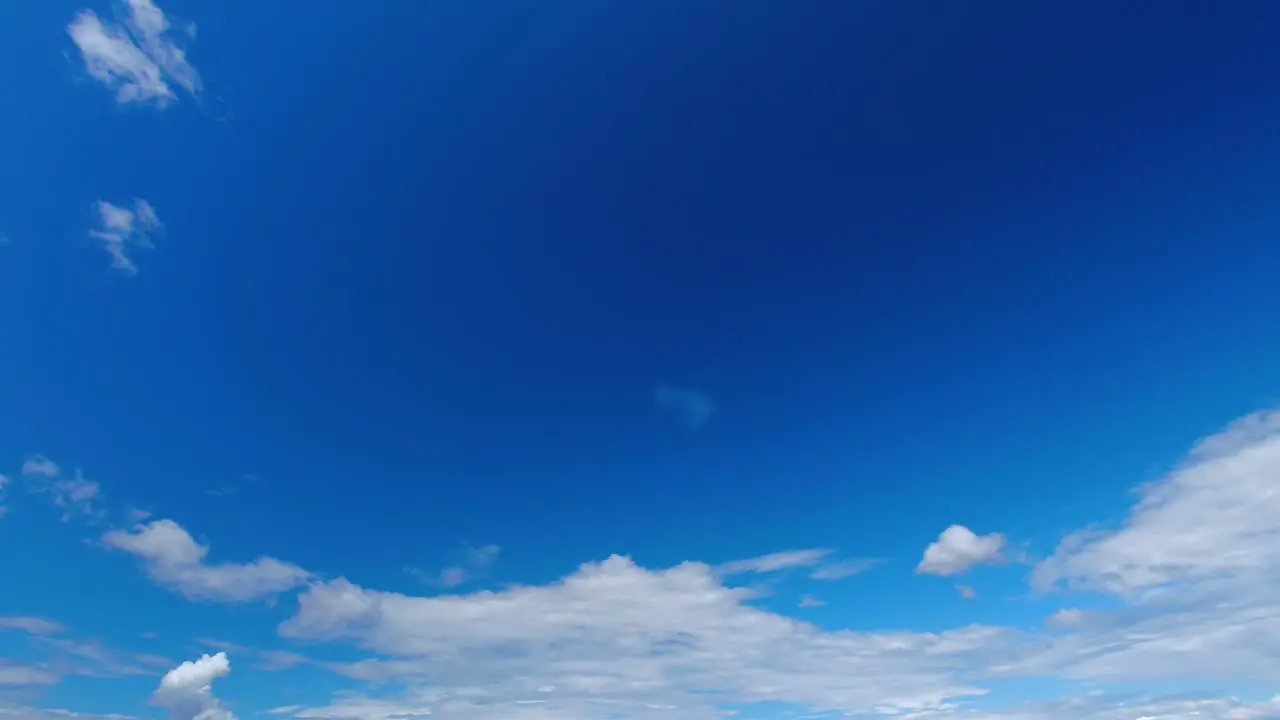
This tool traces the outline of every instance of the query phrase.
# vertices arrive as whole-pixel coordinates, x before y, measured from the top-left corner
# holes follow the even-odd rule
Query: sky
[[[1276,3],[961,2],[717,0],[428,2],[45,0],[0,5],[0,308],[0,720],[408,720],[836,720],[1271,720],[1280,710],[1280,301],[1280,98]]]

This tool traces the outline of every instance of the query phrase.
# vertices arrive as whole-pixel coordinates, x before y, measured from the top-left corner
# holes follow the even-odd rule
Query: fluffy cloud
[[[1055,611],[1040,628],[969,626],[939,632],[838,630],[824,628],[758,607],[758,593],[723,583],[733,573],[766,573],[828,565],[831,553],[821,549],[774,553],[714,567],[691,561],[668,569],[646,569],[621,556],[586,564],[556,583],[491,592],[421,597],[364,588],[343,579],[316,581],[294,566],[278,580],[263,581],[259,565],[207,565],[207,550],[176,524],[164,520],[109,534],[103,541],[143,557],[153,578],[194,598],[243,599],[281,591],[310,578],[294,614],[278,628],[286,639],[351,643],[371,654],[356,662],[325,662],[290,656],[274,666],[324,666],[356,680],[400,686],[395,695],[338,694],[327,706],[276,709],[296,717],[386,720],[423,715],[460,720],[627,717],[702,720],[724,716],[723,702],[742,707],[769,701],[792,703],[820,713],[899,713],[921,720],[1183,720],[1273,720],[1280,717],[1280,704],[1254,697],[1115,695],[1106,689],[1149,682],[1187,687],[1280,687],[1280,558],[1273,552],[1280,537],[1280,420],[1260,413],[1200,443],[1165,478],[1145,486],[1125,521],[1112,529],[1095,528],[1073,534],[1033,570],[1033,584],[1043,591],[1101,593],[1107,601]],[[1004,537],[978,535],[955,525],[927,550],[920,571],[949,575],[1000,557]],[[1029,677],[1077,684],[1075,696],[1002,707],[999,698],[972,700],[1003,682]],[[197,712],[224,712],[220,706],[205,704]],[[229,581],[242,574],[257,580]]]
[[[127,13],[121,23],[105,22],[89,9],[80,11],[66,29],[80,52],[88,74],[115,92],[117,103],[149,103],[162,108],[176,99],[173,84],[193,95],[200,90],[200,76],[186,59],[184,50],[174,42],[169,21],[152,0],[126,0]]]
[[[432,676],[437,716],[471,718],[537,712],[563,716],[595,716],[584,709],[601,702],[628,716],[655,705],[709,713],[712,690],[741,702],[784,701],[821,708],[921,710],[949,699],[982,692],[962,681],[954,671],[973,662],[1002,630],[970,626],[942,633],[882,633],[832,632],[748,605],[751,591],[725,587],[711,567],[696,562],[656,571],[644,569],[617,555],[603,562],[588,564],[556,584],[460,596],[416,597],[364,589],[342,579],[315,584],[299,597],[299,612],[279,628],[286,637],[310,640],[346,640],[398,659],[366,662],[348,671],[355,676],[376,679]],[[469,714],[439,712],[441,708],[465,701]]]
[[[981,536],[977,535],[962,525],[952,525],[942,532],[938,539],[926,548],[923,558],[917,567],[917,573],[947,576],[960,574],[979,564],[993,562],[999,560],[1006,541],[1004,537],[997,533]]]
[[[155,703],[167,709],[172,720],[235,720],[235,716],[223,707],[212,692],[212,682],[229,674],[231,665],[225,653],[220,652],[214,655],[205,655],[197,660],[185,662],[165,674],[153,695]]]
[[[212,564],[205,562],[210,548],[196,542],[186,530],[171,520],[158,520],[134,526],[131,531],[115,530],[106,533],[102,539],[106,545],[136,555],[144,560],[147,572],[155,581],[191,599],[230,602],[242,602],[275,595],[293,588],[307,580],[311,574],[297,566],[266,556],[247,563],[230,563]]]
[[[654,401],[657,408],[675,418],[685,427],[690,430],[697,430],[704,426],[716,411],[716,405],[704,394],[694,389],[660,384],[654,389]]]
[[[98,201],[95,207],[100,227],[90,231],[89,236],[102,242],[105,249],[112,259],[112,268],[129,275],[137,274],[137,268],[129,254],[135,249],[153,247],[149,236],[162,225],[156,213],[148,202],[142,199],[135,199],[132,208],[121,207],[105,201]]]
[[[1280,574],[1280,452],[1280,413],[1267,412],[1246,416],[1218,434],[1199,443],[1180,466],[1163,479],[1140,488],[1140,498],[1121,527],[1114,530],[1086,530],[1066,538],[1053,555],[1035,568],[1032,584],[1043,591],[1061,583],[1076,589],[1100,590],[1124,596],[1155,599],[1164,595],[1228,591],[1237,598],[1275,591]]]

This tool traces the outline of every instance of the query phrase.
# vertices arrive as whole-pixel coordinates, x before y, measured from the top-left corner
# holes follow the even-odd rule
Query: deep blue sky
[[[115,499],[176,519],[228,560],[270,555],[367,586],[414,591],[404,568],[448,566],[462,544],[502,546],[495,582],[545,583],[615,552],[654,568],[692,559],[715,563],[796,547],[834,547],[847,556],[886,558],[876,591],[832,585],[809,618],[825,626],[894,627],[933,629],[998,620],[1025,569],[993,569],[1009,589],[967,603],[945,582],[923,588],[910,571],[922,548],[953,522],[1022,539],[1033,558],[1048,555],[1063,532],[1123,516],[1133,484],[1159,477],[1192,441],[1275,399],[1280,357],[1276,177],[1280,174],[1279,5],[1261,0],[1224,3],[777,1],[298,3],[163,3],[164,12],[199,26],[183,43],[204,87],[164,108],[120,103],[88,73],[65,28],[83,4],[59,0],[0,8],[0,158],[0,337],[0,447],[13,466],[35,452],[83,469]],[[87,234],[99,198],[122,206],[138,196],[155,208],[164,225],[127,277]],[[705,395],[716,412],[694,429],[654,407],[662,383]],[[66,533],[32,511],[13,515],[4,533]],[[0,604],[18,605],[27,588],[8,584]]]

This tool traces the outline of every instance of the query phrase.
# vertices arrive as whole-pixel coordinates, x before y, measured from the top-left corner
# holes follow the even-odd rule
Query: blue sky
[[[1279,5],[1166,1],[1156,14],[1097,1],[948,3],[735,1],[342,3],[50,0],[0,4],[0,158],[0,331],[9,340],[0,373],[0,715],[15,720],[110,717],[527,720],[906,717],[928,720],[1280,718],[1280,415],[1271,414],[1280,380],[1276,176],[1280,176]]]

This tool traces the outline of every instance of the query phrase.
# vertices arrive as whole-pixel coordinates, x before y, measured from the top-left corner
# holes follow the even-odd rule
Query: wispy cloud
[[[799,607],[804,608],[808,608],[821,607],[826,605],[825,602],[810,595],[803,595],[799,603]]]
[[[113,268],[127,275],[137,274],[137,267],[130,255],[136,249],[148,249],[153,247],[149,236],[160,227],[161,223],[153,207],[144,199],[135,199],[131,208],[121,207],[105,201],[98,201],[95,206],[99,227],[89,231],[89,236],[102,242],[104,248],[111,257]]]
[[[23,476],[50,479],[57,477],[59,473],[59,466],[53,461],[48,458],[41,455],[34,455],[27,458],[21,468]]]
[[[811,568],[808,578],[816,580],[837,580],[863,573],[881,563],[881,559],[861,558],[838,560],[830,560],[833,550],[825,548],[806,549],[775,552],[751,558],[730,561],[716,566],[715,571],[722,576],[729,576],[747,573],[765,574],[800,568]]]
[[[857,558],[821,564],[812,571],[809,577],[815,580],[837,580],[861,574],[870,570],[881,564],[883,560],[876,558]]]
[[[59,623],[45,618],[33,616],[0,616],[0,629],[18,630],[35,635],[51,635],[63,632],[67,629]]]
[[[432,575],[418,568],[410,567],[405,570],[427,584],[450,588],[454,588],[476,579],[485,574],[496,561],[501,551],[500,546],[491,544],[479,547],[464,545],[459,562],[443,569],[437,575]]]
[[[695,389],[659,383],[654,389],[654,403],[659,410],[672,416],[686,428],[690,430],[698,430],[706,424],[717,410],[715,403],[706,395]]]
[[[120,22],[104,21],[90,9],[81,10],[67,27],[67,32],[79,50],[87,73],[113,91],[119,104],[140,103],[163,107],[176,100],[175,86],[192,95],[197,94],[202,86],[199,75],[186,58],[185,51],[175,42],[171,24],[161,9],[150,0],[126,0],[126,13]],[[194,25],[189,25],[187,35],[193,36]]]
[[[131,531],[113,530],[102,537],[104,545],[133,554],[143,559],[148,575],[157,582],[191,599],[228,602],[241,602],[270,597],[293,588],[310,578],[310,573],[295,565],[269,557],[261,557],[251,562],[211,564],[205,561],[210,547],[196,542],[184,528],[171,520],[164,519],[134,526]]]
[[[9,686],[53,685],[61,682],[61,675],[49,668],[44,666],[14,663],[0,658],[0,687]]]
[[[35,455],[27,458],[22,467],[22,472],[28,488],[31,492],[50,496],[55,506],[62,510],[62,521],[67,522],[74,518],[101,519],[101,513],[94,504],[101,498],[101,489],[98,483],[85,478],[81,470],[77,469],[70,478],[61,477],[61,469],[57,463],[42,455]]]
[[[821,548],[781,551],[755,557],[730,561],[716,566],[716,571],[722,575],[734,575],[746,573],[769,573],[801,567],[811,567],[820,563],[832,553],[831,549]]]
[[[980,536],[962,525],[952,525],[942,532],[938,539],[927,547],[921,560],[916,569],[916,573],[944,576],[951,576],[961,574],[978,564],[995,562],[1001,559],[1006,540],[1003,536],[997,533]]]

